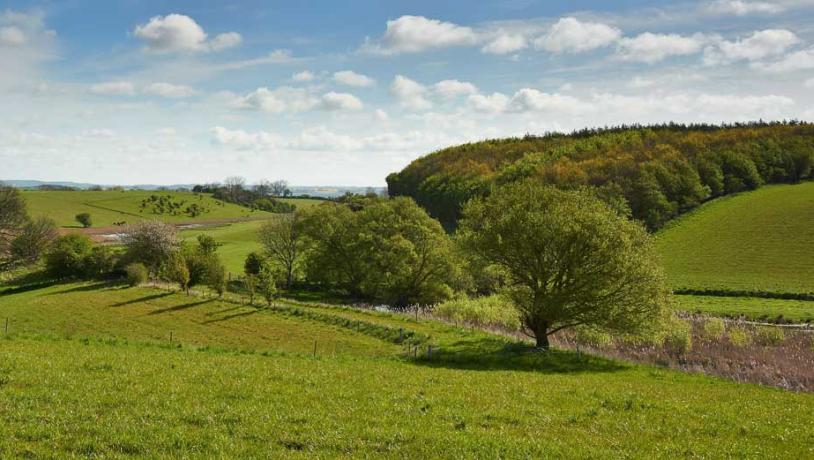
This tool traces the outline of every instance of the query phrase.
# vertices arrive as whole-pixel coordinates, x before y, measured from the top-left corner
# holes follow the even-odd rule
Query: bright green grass
[[[398,346],[339,327],[247,306],[146,288],[126,288],[103,283],[74,283],[0,296],[0,323],[8,318],[12,332],[29,333],[44,333],[77,336],[121,337],[131,340],[167,342],[171,332],[174,341],[197,346],[219,346],[255,350],[273,350],[293,352],[312,352],[315,339],[320,353],[350,353],[356,355],[392,355],[402,349]]]
[[[60,227],[74,227],[79,225],[74,219],[76,214],[85,212],[90,213],[95,227],[109,226],[121,221],[132,222],[145,219],[158,219],[170,222],[182,222],[200,220],[237,219],[256,217],[269,217],[270,213],[254,211],[244,207],[216,200],[205,194],[194,194],[189,192],[142,191],[24,191],[23,195],[27,202],[29,213],[33,216],[46,216],[55,220]],[[175,201],[185,200],[187,204],[196,203],[209,207],[210,211],[193,218],[185,214],[174,216],[167,214],[155,214],[148,210],[141,212],[139,207],[143,199],[152,195],[171,195]]]
[[[556,350],[544,355],[533,353],[503,338],[400,315],[366,312],[331,306],[298,307],[322,315],[332,315],[426,333],[438,348],[431,359],[405,359],[399,346],[306,317],[168,293],[153,289],[77,283],[0,296],[0,317],[11,316],[12,337],[0,341],[0,457],[43,456],[111,456],[219,458],[294,457],[535,458],[773,457],[806,458],[814,455],[814,396],[654,368],[630,365]],[[319,356],[312,357],[312,338],[319,340]],[[168,345],[167,329],[174,330],[174,345]],[[329,352],[332,339],[340,351]]]
[[[182,239],[193,240],[200,234],[206,234],[215,238],[222,245],[217,251],[228,271],[235,275],[242,275],[246,256],[253,251],[262,252],[262,246],[259,242],[257,232],[265,221],[252,221],[224,225],[216,227],[201,229],[193,229],[180,232]]]
[[[781,299],[769,299],[749,297],[726,297],[710,296],[678,295],[673,297],[677,309],[690,312],[699,311],[703,313],[719,316],[744,316],[751,319],[773,319],[781,315],[785,318],[796,321],[814,320],[814,301],[787,300]]]
[[[814,453],[814,396],[643,367],[608,370],[587,368],[580,372],[559,372],[547,369],[545,361],[559,360],[557,352],[540,359],[539,370],[485,370],[388,359],[242,354],[89,341],[17,338],[0,342],[0,457],[113,456],[215,458],[324,457],[469,458],[674,458],[681,457],[810,458]]]
[[[814,188],[814,181],[800,184],[767,186],[755,191],[715,200],[703,205],[693,212],[678,219],[657,234],[657,244],[671,285],[676,288],[744,290],[760,290],[778,292],[814,292]]]

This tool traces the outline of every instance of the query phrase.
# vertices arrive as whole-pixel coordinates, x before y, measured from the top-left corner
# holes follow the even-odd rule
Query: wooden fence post
[[[171,345],[173,341],[173,333],[174,332],[170,331],[169,341]]]
[[[317,343],[316,339],[314,342],[313,357],[316,357]]]
[[[8,332],[9,318],[6,318],[5,321],[5,334],[8,335]]]

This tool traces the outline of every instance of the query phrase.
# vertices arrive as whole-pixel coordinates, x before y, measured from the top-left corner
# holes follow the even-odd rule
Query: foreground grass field
[[[657,244],[671,284],[675,288],[742,290],[756,290],[776,292],[814,292],[814,186],[814,181],[795,185],[766,186],[758,190],[712,201],[670,224],[657,234]]]
[[[563,351],[539,354],[505,338],[409,317],[324,306],[289,306],[272,311],[145,288],[126,288],[105,284],[79,283],[0,293],[0,317],[10,317],[11,332],[0,343],[0,457],[42,456],[235,457],[479,457],[605,457],[772,457],[807,458],[814,455],[814,396],[648,367],[631,365]],[[436,347],[433,355],[407,359],[401,346],[368,333],[375,324],[423,334]],[[321,344],[315,358],[312,350],[314,338]],[[342,324],[330,317],[358,321]],[[168,339],[168,328],[175,332],[172,345]]]
[[[23,195],[27,202],[29,211],[32,216],[46,216],[55,220],[60,227],[76,227],[75,215],[85,212],[90,213],[95,227],[111,226],[116,222],[149,219],[159,219],[169,222],[182,222],[229,219],[268,218],[274,214],[261,211],[253,211],[248,208],[216,200],[207,194],[195,194],[190,192],[140,191],[24,191]],[[169,194],[175,202],[183,201],[187,204],[195,203],[210,210],[194,218],[184,214],[174,216],[169,214],[155,214],[149,209],[142,211],[140,207],[142,201],[152,195],[164,196]],[[318,204],[320,200],[300,199],[281,199],[301,207],[306,207]]]

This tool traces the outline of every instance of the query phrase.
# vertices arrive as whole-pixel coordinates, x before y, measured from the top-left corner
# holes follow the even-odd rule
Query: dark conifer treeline
[[[554,133],[538,136],[483,141],[444,149],[416,160],[403,170],[387,177],[390,196],[406,195],[413,198],[448,228],[454,228],[462,205],[474,196],[488,194],[492,187],[526,178],[534,178],[562,188],[591,187],[604,199],[626,210],[635,218],[644,222],[650,230],[656,230],[669,220],[711,198],[757,188],[766,183],[793,183],[814,177],[814,124],[793,121],[766,123],[762,122],[725,125],[693,125],[669,124],[649,126],[624,126],[576,131],[570,134]]]

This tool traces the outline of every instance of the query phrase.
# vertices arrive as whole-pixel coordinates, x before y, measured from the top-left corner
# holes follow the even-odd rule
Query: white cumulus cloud
[[[345,71],[340,71],[333,74],[333,80],[338,83],[349,86],[360,87],[369,87],[375,85],[375,80],[365,75],[349,70],[343,70]]]
[[[676,34],[659,34],[646,32],[632,38],[623,38],[619,41],[618,54],[624,60],[652,63],[660,61],[672,56],[685,56],[700,52],[709,39],[704,34],[695,34],[691,36],[684,36]]]
[[[780,73],[791,72],[810,69],[814,68],[814,47],[790,53],[778,60],[770,62],[756,62],[752,64],[753,67],[762,70],[773,73]]]
[[[398,74],[391,85],[390,90],[391,94],[396,97],[402,107],[411,110],[425,110],[432,107],[432,103],[427,99],[426,95],[428,91],[426,87],[408,78]]]
[[[713,46],[704,49],[704,61],[709,65],[728,63],[743,60],[756,61],[783,54],[787,49],[799,43],[800,39],[793,32],[783,29],[769,29],[755,32],[747,38],[734,41],[722,41]]]
[[[554,53],[575,53],[588,51],[607,46],[617,41],[621,36],[621,30],[606,24],[595,22],[584,22],[572,17],[566,17],[559,20],[550,28],[548,32],[534,41],[535,48],[544,50]]]
[[[0,46],[21,46],[27,43],[27,38],[24,32],[19,28],[15,26],[9,26],[7,27],[0,27]]]
[[[502,55],[516,52],[526,48],[528,45],[526,37],[522,34],[500,33],[498,36],[492,39],[480,49],[483,53]]]
[[[712,13],[721,14],[730,14],[738,16],[744,16],[752,14],[773,14],[781,12],[785,10],[783,6],[777,3],[762,1],[728,0],[719,0],[710,3],[706,9]]]
[[[451,23],[419,16],[404,15],[394,20],[387,21],[386,31],[382,37],[373,41],[368,40],[363,47],[364,51],[376,54],[390,55],[404,53],[414,53],[421,52],[426,50],[456,46],[473,45],[477,42],[478,38],[475,32],[470,28]]]
[[[143,93],[168,98],[185,98],[193,95],[194,91],[191,87],[183,85],[179,85],[163,82],[155,82],[143,88]]]
[[[501,93],[496,92],[490,95],[476,94],[469,96],[468,101],[469,106],[475,111],[489,113],[498,113],[506,110],[509,102],[509,97]]]
[[[233,103],[234,107],[242,109],[263,111],[272,113],[295,112],[301,112],[309,110],[317,106],[321,101],[304,89],[284,86],[273,90],[263,87],[257,89],[244,96],[238,97]]]
[[[460,81],[456,79],[448,79],[436,83],[433,87],[434,92],[444,98],[451,99],[456,97],[474,94],[478,92],[477,88],[473,83]]]
[[[218,51],[236,46],[243,40],[239,33],[231,32],[220,34],[209,40],[205,31],[195,20],[188,16],[180,14],[168,14],[170,15],[153,17],[145,24],[135,26],[134,35],[146,43],[146,50],[157,53],[189,52]]]
[[[114,81],[110,82],[105,82],[92,85],[89,90],[91,93],[99,95],[133,95],[136,93],[134,84],[128,81]]]
[[[361,110],[364,106],[361,100],[360,100],[355,96],[349,93],[328,92],[322,96],[320,106],[321,109],[330,111],[345,110]]]
[[[299,82],[308,82],[313,81],[315,77],[313,73],[307,70],[294,74],[292,77],[293,80]]]

